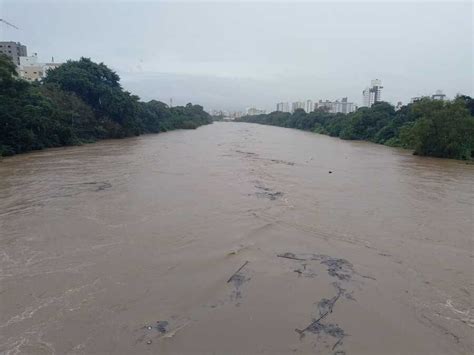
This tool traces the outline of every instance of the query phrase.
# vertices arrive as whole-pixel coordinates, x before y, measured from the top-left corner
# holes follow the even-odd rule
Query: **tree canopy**
[[[460,159],[472,159],[474,155],[474,100],[468,96],[462,95],[451,101],[432,100],[428,98],[403,106],[397,112],[390,103],[382,102],[376,103],[371,108],[363,107],[352,113],[346,115],[329,113],[325,110],[318,110],[308,113],[297,109],[293,114],[280,112],[254,116],[245,116],[237,120],[241,121],[295,128],[352,140],[366,140],[391,146],[397,146],[414,150],[414,154]]]
[[[211,117],[198,105],[187,104],[184,108],[180,106],[171,108],[159,101],[142,102],[138,97],[122,89],[119,76],[103,63],[97,64],[87,58],[68,62],[55,69],[49,70],[46,78],[40,83],[29,83],[18,78],[15,66],[8,57],[0,55],[0,155],[10,155],[36,149],[76,144],[107,138],[117,138],[149,133],[156,133],[167,130],[196,128],[201,125],[211,123]]]

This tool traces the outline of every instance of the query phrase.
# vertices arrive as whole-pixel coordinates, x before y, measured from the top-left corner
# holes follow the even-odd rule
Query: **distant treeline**
[[[293,114],[281,112],[273,112],[269,114],[242,117],[236,121],[258,123],[305,130],[350,140],[365,140],[390,146],[401,147],[415,150],[413,154],[467,160],[474,158],[474,101],[470,96],[460,96],[451,101],[432,100],[427,98],[407,105],[396,111],[393,106],[385,102],[376,103],[370,108],[365,107],[349,114],[333,114],[321,109],[307,114],[303,109],[296,110]]]
[[[135,136],[145,133],[154,133],[176,129],[192,129],[212,122],[211,116],[204,111],[202,106],[189,104],[171,108],[159,101],[142,102],[139,98],[122,89],[119,76],[105,65],[95,63],[85,57],[77,61],[69,61],[56,69],[49,71],[47,77],[40,83],[32,83],[19,79],[14,64],[8,57],[0,55],[0,156],[4,156],[51,147],[79,144],[107,138],[117,138]]]

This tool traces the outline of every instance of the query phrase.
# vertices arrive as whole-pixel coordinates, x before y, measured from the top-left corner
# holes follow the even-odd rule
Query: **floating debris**
[[[239,150],[235,150],[236,153],[245,154],[243,155],[250,156],[257,156],[257,153],[251,152],[247,152]]]
[[[287,165],[292,166],[296,165],[295,164],[294,162],[290,162],[282,160],[274,159],[270,159],[270,161],[274,163]]]
[[[319,261],[321,265],[326,265],[329,276],[334,277],[342,281],[347,281],[351,280],[353,274],[357,273],[354,271],[352,263],[344,259],[340,258],[334,258],[326,255],[320,254],[296,254],[287,252],[282,254],[277,254],[277,257],[285,258],[293,260],[302,261]],[[375,279],[372,277],[363,275],[359,275],[365,278]]]
[[[167,328],[169,325],[168,321],[157,321],[156,324],[156,328],[161,334],[165,334],[167,332]]]
[[[95,190],[94,191],[96,192],[104,190],[112,187],[112,184],[108,183],[110,182],[102,181],[97,181],[99,182],[93,181],[95,182],[86,182],[81,184],[86,185],[91,185],[96,186]]]
[[[249,262],[250,261],[246,261],[227,281],[227,283],[232,283],[234,287],[234,289],[232,292],[231,296],[231,300],[236,300],[242,298],[241,287],[242,284],[250,280],[252,278],[245,276],[245,275],[241,273],[244,268]],[[237,307],[241,304],[237,303]]]
[[[322,323],[313,323],[308,327],[307,331],[309,331],[315,334],[317,334],[324,333],[336,338],[342,339],[345,335],[345,331],[336,324],[330,323],[326,324]]]
[[[241,270],[250,262],[248,261],[247,261],[235,272],[234,273],[228,280],[227,283],[231,282],[232,281],[234,277],[236,277]]]
[[[326,255],[318,254],[302,254],[298,255],[288,252],[281,254],[277,254],[277,257],[285,258],[293,260],[302,261],[318,261],[323,265],[327,266],[327,271],[330,276],[335,277],[340,280],[347,281],[351,279],[354,273],[353,266],[350,262],[344,259],[338,258],[334,258]]]
[[[299,276],[302,276],[312,278],[317,276],[317,274],[309,269],[307,269],[307,264],[303,264],[302,267],[302,268],[294,270]]]
[[[257,192],[256,195],[257,197],[262,198],[267,198],[271,200],[275,200],[280,197],[284,195],[283,194],[282,192]]]
[[[177,332],[185,327],[191,323],[190,321],[186,323],[169,332],[165,335],[163,335],[163,338],[171,338],[175,336]]]
[[[277,192],[273,192],[273,190],[263,185],[261,182],[257,181],[257,183],[254,187],[261,191],[259,193],[258,191],[255,195],[260,198],[267,198],[271,200],[275,200],[280,197],[283,196],[283,193],[278,191]]]
[[[313,277],[317,275],[311,271],[308,266],[311,261],[317,261],[320,265],[324,265],[327,269],[328,275],[339,280],[332,284],[337,292],[332,298],[322,298],[317,304],[319,317],[312,320],[310,324],[304,328],[294,330],[299,334],[301,339],[305,336],[307,332],[320,336],[324,335],[338,339],[331,348],[334,350],[341,345],[344,338],[347,334],[338,324],[325,322],[325,319],[332,313],[337,302],[344,296],[349,300],[355,300],[352,292],[348,292],[340,285],[339,281],[347,282],[351,280],[353,274],[355,274],[352,263],[342,258],[336,258],[321,254],[316,254],[304,253],[298,254],[287,252],[281,254],[277,254],[277,257],[284,258],[300,262],[301,268],[294,270],[299,276],[303,275]],[[334,354],[344,355],[345,351],[337,351]]]
[[[353,272],[353,265],[345,259],[335,258],[330,257],[321,255],[322,256],[318,256],[318,260],[320,258],[322,264],[327,266],[327,270],[329,275],[337,278],[340,280],[344,280],[346,281],[351,279]]]
[[[301,261],[305,261],[308,259],[297,257],[295,254],[288,252],[285,253],[276,255],[278,256],[277,257],[285,258],[295,260]]]
[[[346,335],[345,331],[336,324],[332,323],[323,323],[323,320],[327,317],[332,313],[336,303],[345,292],[345,291],[339,284],[335,283],[333,285],[337,290],[337,294],[330,299],[324,298],[318,303],[319,318],[315,319],[306,327],[302,329],[294,329],[300,336],[300,338],[304,337],[306,332],[310,332],[319,335],[324,334],[338,339],[336,343],[332,347],[333,351],[337,346],[342,344],[342,340]]]
[[[241,244],[237,247],[236,247],[227,254],[227,256],[231,256],[239,254],[241,252],[250,248],[255,244],[253,243],[249,244],[246,245],[242,244]]]

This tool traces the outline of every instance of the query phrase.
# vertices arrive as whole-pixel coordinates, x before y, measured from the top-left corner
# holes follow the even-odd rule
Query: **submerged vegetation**
[[[252,116],[247,116],[237,119],[237,121],[265,124],[298,129],[324,134],[349,140],[365,140],[386,145],[406,148],[414,150],[414,154],[468,160],[474,158],[474,99],[467,96],[459,96],[451,101],[432,100],[427,98],[407,105],[396,111],[393,106],[385,102],[378,103],[369,108],[363,107],[350,114],[333,114],[321,109],[308,113],[301,109],[296,110],[293,114],[278,111],[267,114]]]
[[[154,133],[176,129],[192,129],[204,124],[211,123],[211,116],[204,111],[202,106],[189,104],[185,106],[171,107],[158,101],[141,102],[139,97],[124,91],[120,84],[118,75],[103,64],[97,64],[86,58],[75,61],[69,61],[56,69],[48,71],[48,76],[40,83],[30,83],[18,78],[15,66],[8,57],[0,55],[0,156],[12,155],[32,150],[91,142],[99,139],[135,136],[145,133]]]

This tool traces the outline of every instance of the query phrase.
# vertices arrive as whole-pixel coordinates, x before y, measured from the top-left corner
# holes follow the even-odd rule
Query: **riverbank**
[[[269,114],[241,117],[235,121],[257,123],[304,130],[328,135],[347,140],[363,140],[395,147],[410,149],[417,155],[466,160],[472,160],[474,156],[474,100],[467,96],[460,95],[451,101],[432,100],[427,98],[401,107],[397,112],[392,105],[384,102],[376,103],[371,108],[364,107],[346,115],[341,113],[333,114],[321,108],[309,113],[299,108],[293,114],[275,111]]]
[[[126,142],[129,141],[138,140],[142,137],[153,137],[159,135],[169,134],[176,131],[191,131],[196,130],[200,128],[205,125],[212,124],[212,122],[207,124],[199,126],[195,128],[179,128],[167,131],[156,133],[144,133],[137,136],[133,136],[118,138],[105,138],[87,142],[80,142],[76,144],[66,145],[54,147],[50,147],[36,150],[32,150],[25,152],[17,154],[10,155],[0,156],[0,162],[6,162],[12,159],[18,159],[19,157],[23,157],[28,160],[31,157],[42,156],[42,154],[54,154],[59,151],[68,151],[70,150],[75,151],[85,147],[92,146],[97,146],[102,147],[99,149],[103,149],[108,146],[113,145],[117,141],[122,141]],[[100,154],[100,150],[98,150],[96,154]]]
[[[0,156],[7,156],[46,148],[75,145],[110,138],[119,138],[137,136],[146,133],[157,133],[177,129],[192,129],[212,122],[211,116],[204,111],[202,106],[190,104],[183,106],[170,107],[162,102],[154,100],[143,102],[136,96],[124,90],[121,86],[119,76],[102,63],[98,64],[86,58],[82,58],[78,61],[70,61],[53,70],[48,71],[48,76],[41,82],[30,83],[18,78],[15,66],[8,57],[0,55]]]

